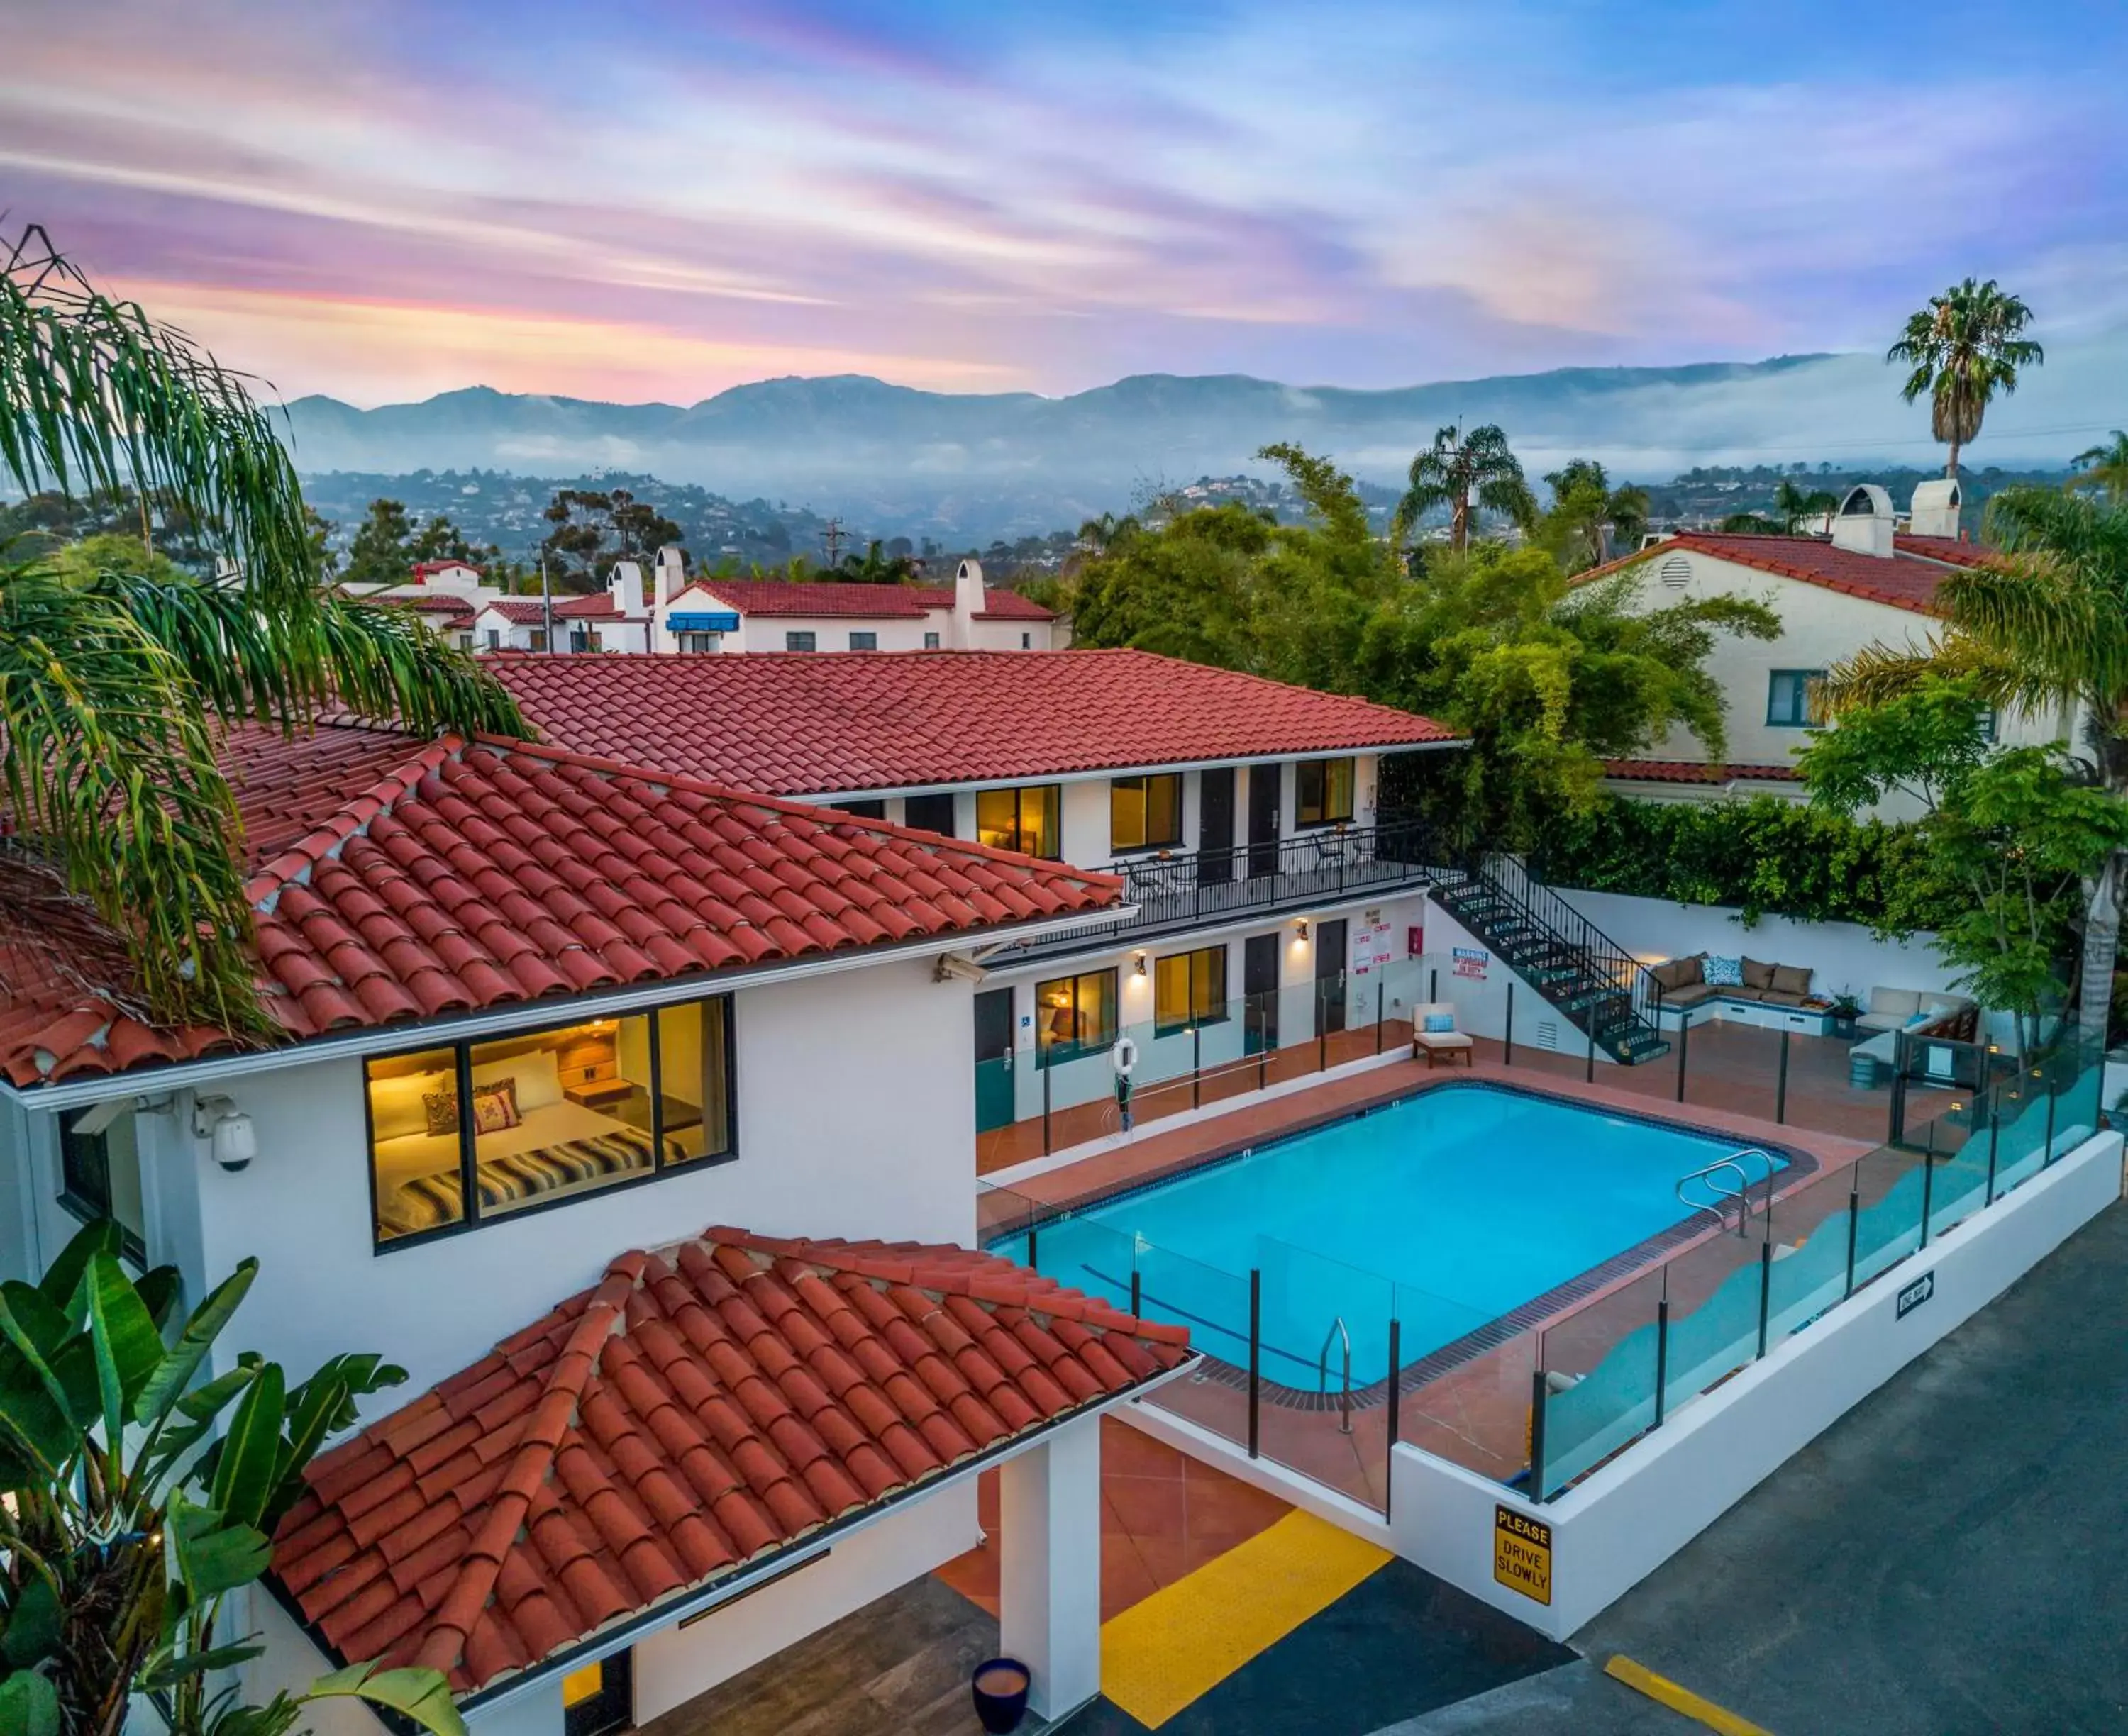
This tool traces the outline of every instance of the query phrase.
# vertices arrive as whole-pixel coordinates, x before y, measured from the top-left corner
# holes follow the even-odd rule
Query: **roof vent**
[[[1667,557],[1658,567],[1658,579],[1664,586],[1675,590],[1683,590],[1689,584],[1692,574],[1691,562],[1682,554]]]
[[[1959,535],[1962,491],[1958,479],[1940,477],[1917,484],[1912,500],[1910,529],[1913,534],[1955,538]]]
[[[1859,484],[1849,491],[1831,519],[1831,538],[1836,547],[1886,559],[1893,557],[1895,519],[1888,493],[1876,484]]]

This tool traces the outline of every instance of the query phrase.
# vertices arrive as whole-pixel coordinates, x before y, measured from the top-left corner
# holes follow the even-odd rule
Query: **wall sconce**
[[[1299,919],[1296,927],[1296,940],[1304,943],[1309,938],[1309,920],[1304,917]]]
[[[245,1169],[257,1154],[255,1128],[249,1115],[239,1110],[231,1099],[225,1096],[205,1096],[194,1099],[192,1130],[196,1138],[211,1141],[214,1159],[223,1169],[234,1173]]]
[[[1135,974],[1138,976],[1142,977],[1147,975],[1147,954],[1141,950],[1133,954]]]

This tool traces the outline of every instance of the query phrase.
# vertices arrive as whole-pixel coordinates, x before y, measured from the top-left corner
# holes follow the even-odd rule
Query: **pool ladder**
[[[1723,1233],[1730,1227],[1725,1203],[1733,1200],[1736,1207],[1736,1233],[1741,1239],[1746,1236],[1752,1179],[1740,1160],[1755,1157],[1765,1165],[1765,1193],[1762,1215],[1770,1215],[1774,1189],[1774,1177],[1780,1161],[1761,1147],[1742,1148],[1679,1178],[1674,1188],[1677,1198],[1693,1212],[1711,1216]],[[1711,1203],[1687,1198],[1687,1185],[1695,1181],[1702,1181],[1717,1198]],[[1735,1187],[1726,1187],[1719,1179],[1734,1174]]]
[[[1324,1340],[1318,1359],[1318,1393],[1327,1393],[1327,1376],[1328,1358],[1332,1344],[1342,1340],[1342,1368],[1340,1410],[1340,1433],[1349,1435],[1351,1432],[1351,1349],[1349,1333],[1341,1316],[1336,1317]]]

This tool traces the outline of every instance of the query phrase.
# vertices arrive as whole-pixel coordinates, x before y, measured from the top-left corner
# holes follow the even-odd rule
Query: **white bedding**
[[[519,1127],[477,1136],[476,1142],[476,1163],[515,1155],[575,1140],[596,1137],[627,1125],[588,1107],[565,1099],[525,1113]],[[378,1198],[385,1200],[402,1183],[457,1169],[458,1160],[458,1135],[430,1136],[425,1132],[378,1141],[374,1147]]]

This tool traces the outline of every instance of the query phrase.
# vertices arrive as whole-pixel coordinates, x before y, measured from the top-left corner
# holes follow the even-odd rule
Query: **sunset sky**
[[[2075,343],[2128,328],[2128,8],[2119,2],[1729,4],[1727,0],[1492,0],[1492,3],[610,3],[11,0],[0,76],[0,211],[43,224],[89,268],[291,396],[317,391],[368,406],[464,386],[683,403],[768,375],[862,372],[936,389],[1073,391],[1134,372],[1242,372],[1302,383],[1385,386],[1573,363],[1661,363],[1885,345],[1905,313],[1955,276],[1997,275],[2035,305],[2044,338]]]

